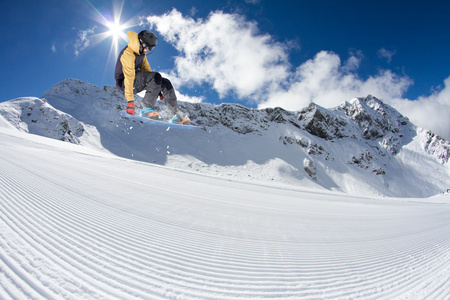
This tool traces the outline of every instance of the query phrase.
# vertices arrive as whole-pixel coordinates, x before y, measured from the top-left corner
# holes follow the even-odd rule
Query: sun
[[[120,39],[127,41],[127,37],[125,33],[124,32],[125,29],[130,28],[126,26],[128,25],[121,24],[119,20],[115,20],[114,22],[110,22],[108,21],[104,24],[108,29],[105,33],[108,37],[112,37],[111,48],[112,49],[113,47],[116,52],[118,51],[118,46]]]
[[[113,40],[119,40],[120,38],[124,38],[125,35],[123,31],[125,28],[126,30],[125,26],[117,22],[112,23],[108,22],[109,23],[105,25],[110,29],[106,33],[110,36],[112,36]]]
[[[111,38],[110,56],[114,51],[116,55],[118,52],[118,46],[121,39],[127,42],[127,35],[123,32],[127,29],[138,25],[136,20],[131,19],[124,22],[121,21],[124,3],[124,1],[120,2],[113,1],[113,10],[112,14],[105,12],[101,12],[95,8],[88,0],[88,3],[92,8],[95,15],[95,21],[105,27],[105,31],[96,35],[100,41],[106,39]]]
[[[138,19],[134,17],[124,22],[122,20],[124,1],[120,2],[112,0],[112,11],[102,10],[101,12],[88,0],[87,1],[92,10],[93,19],[105,29],[97,34],[95,34],[93,38],[99,43],[105,40],[111,40],[109,52],[106,60],[107,62],[105,66],[105,74],[108,67],[113,64],[119,52],[119,45],[121,41],[129,42],[126,34],[126,30],[139,25]]]

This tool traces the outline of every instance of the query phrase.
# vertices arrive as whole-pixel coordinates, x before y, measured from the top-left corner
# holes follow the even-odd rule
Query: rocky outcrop
[[[0,111],[4,118],[8,120],[13,126],[22,131],[47,137],[77,144],[80,142],[79,137],[81,137],[85,131],[84,125],[70,115],[54,108],[41,99],[29,97],[31,98],[20,98],[13,100],[8,103],[10,109],[6,110]]]

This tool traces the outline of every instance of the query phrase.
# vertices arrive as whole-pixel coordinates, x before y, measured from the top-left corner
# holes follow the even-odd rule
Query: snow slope
[[[21,132],[0,120],[0,299],[205,299],[264,298],[321,299],[339,298],[382,299],[450,299],[450,196],[442,194],[428,199],[370,198],[325,191],[269,186],[227,180],[119,157],[109,152]]]

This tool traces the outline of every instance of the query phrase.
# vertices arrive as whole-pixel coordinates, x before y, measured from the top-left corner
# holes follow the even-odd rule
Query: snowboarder
[[[147,59],[147,56],[157,44],[158,38],[154,33],[148,30],[144,30],[139,33],[128,31],[127,34],[129,41],[128,45],[121,51],[116,62],[115,73],[116,86],[124,92],[127,103],[126,113],[135,116],[135,110],[134,95],[144,90],[147,90],[142,102],[146,109],[147,117],[160,118],[160,115],[154,111],[154,106],[158,97],[165,100],[169,117],[173,116],[172,120],[177,119],[183,119],[178,109],[177,98],[173,87],[169,79],[162,77],[160,73],[152,71]]]

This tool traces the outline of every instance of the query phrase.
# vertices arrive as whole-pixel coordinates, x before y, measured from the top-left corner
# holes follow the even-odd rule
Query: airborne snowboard
[[[140,116],[137,114],[133,116],[128,114],[125,110],[121,111],[120,110],[120,115],[125,118],[132,120],[148,123],[168,128],[189,129],[196,129],[201,128],[201,126],[195,125],[194,125],[192,121],[190,125],[186,125],[174,123],[169,122],[169,120],[156,120],[145,117]]]

